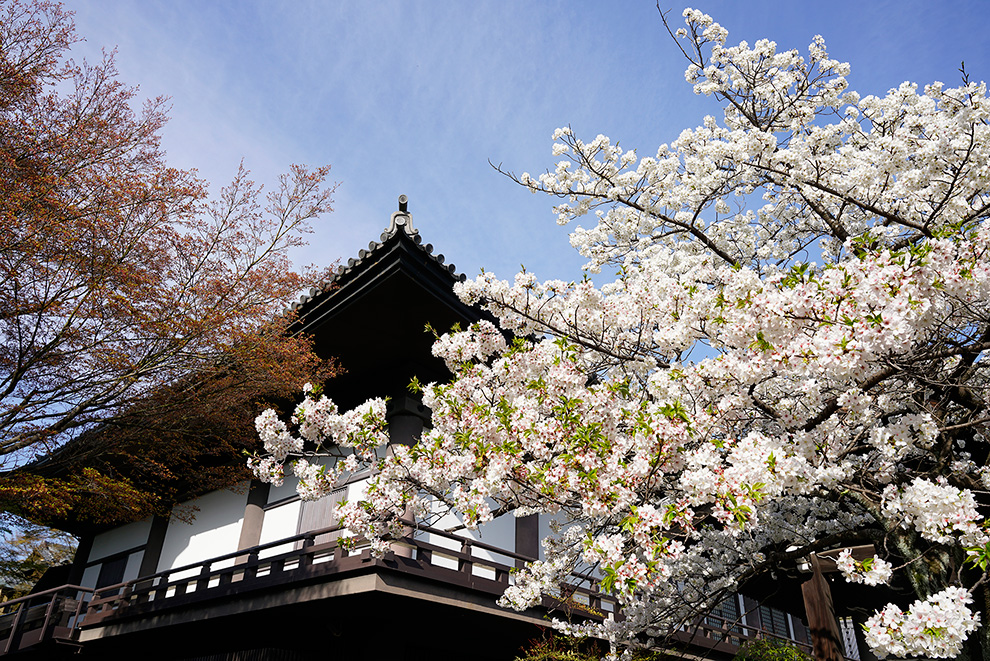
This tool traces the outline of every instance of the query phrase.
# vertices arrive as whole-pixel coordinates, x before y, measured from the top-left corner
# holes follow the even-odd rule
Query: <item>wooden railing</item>
[[[730,620],[720,616],[709,614],[702,617],[692,625],[686,626],[674,634],[676,639],[687,644],[734,654],[740,646],[752,640],[775,639],[796,646],[810,656],[812,652],[811,645],[744,623],[739,620]]]
[[[338,539],[316,544],[319,537],[341,530],[336,526],[313,531],[98,589],[67,586],[0,604],[0,656],[48,640],[75,642],[80,629],[94,628],[113,622],[144,617],[163,611],[223,599],[249,597],[256,591],[330,581],[363,572],[387,569],[498,596],[511,584],[513,568],[534,559],[482,542],[427,527],[410,525],[408,535],[393,542],[390,551],[382,558],[373,558],[367,544],[358,541],[350,552],[339,547]],[[574,583],[562,587],[557,594],[544,599],[544,607],[566,609],[570,617],[598,620],[623,617],[614,598],[599,591],[595,577],[585,574],[573,574]],[[757,628],[708,614],[694,626],[679,632],[674,637],[689,645],[730,652],[748,640],[779,636]],[[797,643],[808,652],[811,647]]]
[[[88,602],[93,592],[91,588],[72,585],[68,585],[0,603],[0,655],[11,653],[49,641],[73,644],[77,638],[80,625]]]
[[[338,526],[316,530],[126,582],[97,589],[89,604],[82,627],[95,627],[113,619],[140,617],[152,612],[206,600],[246,595],[255,590],[330,579],[335,576],[378,568],[390,569],[499,596],[509,586],[513,567],[534,559],[489,544],[428,527],[410,525],[410,534],[393,542],[385,558],[373,558],[366,544],[358,542],[350,553],[340,548],[336,539],[322,544],[314,543],[318,537],[341,530]],[[581,585],[570,586],[560,602],[573,607],[583,616],[600,618],[615,610],[614,599],[597,591],[595,582],[584,579]],[[484,558],[483,553],[499,559]]]

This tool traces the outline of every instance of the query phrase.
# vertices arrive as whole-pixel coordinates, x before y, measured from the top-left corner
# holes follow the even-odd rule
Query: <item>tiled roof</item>
[[[300,296],[299,300],[292,303],[286,312],[302,310],[310,301],[340,285],[366,262],[378,254],[389,241],[399,235],[406,236],[440,267],[448,272],[457,280],[464,281],[465,275],[457,272],[454,264],[445,264],[444,254],[433,254],[433,244],[422,244],[422,238],[414,227],[412,215],[407,208],[408,199],[406,195],[399,195],[399,210],[391,214],[390,225],[381,235],[379,242],[371,241],[367,250],[363,249],[359,251],[357,258],[350,258],[346,263],[339,266],[337,272],[328,279],[323,281],[316,287],[311,288],[308,293]]]

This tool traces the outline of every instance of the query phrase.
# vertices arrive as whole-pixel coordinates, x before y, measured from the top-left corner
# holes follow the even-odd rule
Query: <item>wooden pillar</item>
[[[411,446],[418,442],[429,419],[429,412],[419,399],[408,395],[402,395],[391,400],[387,412],[389,440],[389,445],[400,444]]]
[[[87,534],[81,536],[75,553],[73,563],[67,580],[70,585],[80,585],[87,564],[94,540],[95,534]]]
[[[391,446],[400,445],[412,446],[418,442],[429,420],[429,411],[418,398],[405,394],[391,400],[387,413],[389,442],[389,452],[392,452]],[[399,545],[393,545],[393,550],[398,557],[412,557],[413,553],[411,548]],[[414,532],[413,527],[403,527],[403,536],[411,536]],[[408,519],[414,518],[408,508],[403,516]]]
[[[840,633],[834,610],[830,589],[824,578],[817,555],[811,554],[811,563],[813,570],[812,577],[802,585],[802,589],[808,624],[813,646],[813,654],[816,661],[843,661],[844,656]]]
[[[539,518],[539,514],[533,514],[527,516],[515,518],[515,552],[522,555],[535,559],[539,558],[540,545]],[[525,564],[522,560],[516,560],[516,566],[522,568]]]
[[[253,478],[250,485],[240,534],[237,549],[240,550],[257,546],[260,542],[264,516],[264,509],[267,504],[270,488],[270,484]]]
[[[146,576],[157,573],[161,553],[164,543],[168,527],[169,517],[154,515],[152,519],[148,537],[138,574],[139,577]]]

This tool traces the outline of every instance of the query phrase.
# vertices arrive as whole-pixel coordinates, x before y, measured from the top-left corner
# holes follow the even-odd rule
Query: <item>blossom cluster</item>
[[[878,557],[869,558],[863,561],[858,561],[854,559],[849,549],[843,549],[836,559],[836,564],[839,570],[847,581],[873,586],[887,583],[892,575],[893,569],[892,564]]]
[[[926,600],[917,600],[906,613],[892,604],[870,618],[866,624],[866,641],[875,652],[881,655],[898,657],[915,656],[934,658],[952,658],[958,655],[967,636],[978,628],[981,616],[972,612],[969,607],[973,598],[964,588],[950,587],[935,594]]]
[[[293,474],[298,478],[297,491],[303,500],[315,500],[330,494],[345,475],[374,464],[377,459],[376,449],[387,443],[384,400],[378,399],[370,400],[360,407],[339,415],[336,405],[324,395],[317,396],[311,387],[307,387],[305,399],[296,407],[291,420],[298,427],[299,435],[293,435],[274,409],[267,409],[256,418],[255,425],[266,452],[265,456],[248,458],[248,466],[258,480],[279,486],[284,482],[284,464],[290,461]],[[334,461],[326,462],[326,456],[332,457]]]
[[[903,487],[888,486],[883,493],[883,510],[889,519],[895,521],[900,520],[902,526],[914,528],[925,538],[940,544],[953,544],[958,532],[960,543],[965,547],[984,546],[990,539],[979,524],[983,517],[979,512],[974,494],[969,490],[960,489],[951,485],[943,478],[936,482],[917,477],[909,484]]]

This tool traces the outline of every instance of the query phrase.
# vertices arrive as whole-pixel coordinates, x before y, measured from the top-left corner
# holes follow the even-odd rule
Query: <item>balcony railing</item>
[[[755,640],[772,639],[781,641],[797,647],[809,655],[813,654],[812,645],[776,634],[758,627],[745,624],[738,620],[731,620],[710,614],[699,619],[695,624],[685,627],[675,633],[674,639],[693,647],[699,647],[733,654],[745,643]]]
[[[96,589],[81,627],[94,627],[115,619],[140,617],[156,611],[208,600],[247,595],[256,590],[332,578],[371,569],[389,569],[500,596],[510,582],[512,568],[534,559],[498,547],[421,525],[394,543],[384,558],[373,558],[366,544],[349,552],[339,547],[336,539],[317,545],[316,539],[341,530],[335,526],[317,530],[118,584]],[[614,599],[597,591],[595,583],[586,581],[569,589],[568,600],[590,617],[615,610]]]
[[[394,542],[384,558],[374,558],[366,544],[357,543],[350,552],[339,547],[337,538],[320,544],[316,540],[341,531],[337,526],[317,530],[98,589],[66,586],[0,604],[0,656],[47,641],[76,643],[80,630],[93,629],[114,622],[146,617],[168,610],[225,599],[248,598],[256,591],[337,580],[362,572],[389,570],[499,596],[512,581],[511,570],[533,559],[505,549],[429,527],[410,525],[408,535]],[[600,592],[594,576],[574,574],[574,583],[563,587],[557,595],[544,599],[545,608],[566,608],[573,617],[601,620],[610,617],[622,618],[614,597]],[[678,632],[677,639],[694,646],[731,652],[747,640],[775,636],[754,627],[717,621],[709,615],[689,631]]]
[[[0,656],[51,641],[75,645],[88,602],[94,589],[72,585],[67,585],[61,587],[0,603]]]

